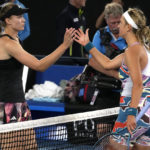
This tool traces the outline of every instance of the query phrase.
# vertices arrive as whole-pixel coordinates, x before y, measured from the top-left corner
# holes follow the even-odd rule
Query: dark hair
[[[18,6],[18,5],[11,2],[7,3],[3,3],[5,4],[1,5],[0,14],[0,20],[4,21],[6,19],[4,18],[9,18],[10,16],[15,15],[17,16],[27,12],[28,10],[28,8],[22,8]]]

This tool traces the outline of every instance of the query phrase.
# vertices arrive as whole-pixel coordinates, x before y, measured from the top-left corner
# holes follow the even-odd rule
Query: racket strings
[[[111,147],[110,138],[112,137],[109,135],[107,136],[106,136],[100,140],[99,140],[95,146],[94,150],[108,150],[109,147]]]
[[[110,134],[106,135],[98,140],[98,141],[94,146],[94,150],[114,150],[119,147],[120,143],[121,145],[123,144],[126,148],[127,146],[127,150],[129,149],[129,147],[133,146],[131,145],[130,144],[130,137],[124,136],[117,134],[118,135],[114,134],[114,135],[112,134],[108,135]],[[115,148],[115,149],[114,149],[113,148],[115,144]]]

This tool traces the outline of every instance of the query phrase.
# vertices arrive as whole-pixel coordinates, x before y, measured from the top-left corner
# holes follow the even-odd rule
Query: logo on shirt
[[[16,120],[16,117],[14,116],[9,120],[13,121]]]
[[[75,18],[74,17],[73,22],[78,22],[79,20],[79,18]]]

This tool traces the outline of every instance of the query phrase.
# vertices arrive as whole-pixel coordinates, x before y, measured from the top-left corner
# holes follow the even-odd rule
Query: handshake
[[[66,28],[66,31],[64,37],[64,42],[62,42],[66,45],[67,49],[73,42],[74,41],[75,41],[81,45],[84,46],[85,50],[88,52],[94,47],[92,43],[91,43],[89,39],[89,35],[88,33],[89,29],[86,29],[86,30],[85,34],[80,28],[77,30],[73,28]]]

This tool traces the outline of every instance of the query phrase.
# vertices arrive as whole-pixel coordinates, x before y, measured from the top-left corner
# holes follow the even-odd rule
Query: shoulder
[[[3,43],[3,46],[8,45],[14,40],[10,39],[10,37],[8,36],[2,35],[0,38],[0,42]]]
[[[17,47],[17,42],[11,39],[7,36],[4,36],[0,38],[0,46],[2,51],[0,51],[6,54],[7,52],[7,55],[11,56],[11,52],[14,51],[14,53],[16,48],[17,50],[18,45]]]
[[[67,5],[64,9],[62,9],[58,15],[59,16],[63,16],[67,14],[68,14],[69,10]]]
[[[100,30],[97,30],[95,33],[95,35],[100,35]]]
[[[65,8],[64,10],[63,10],[57,15],[56,20],[58,21],[64,19],[68,16],[69,16],[69,14]]]
[[[140,57],[142,52],[143,52],[144,48],[142,45],[138,44],[127,48],[127,50],[125,52],[125,56],[127,57],[131,57],[135,58]]]
[[[20,45],[18,42],[14,40],[7,36],[2,37],[0,38],[0,42],[1,46],[5,47],[7,50],[13,49],[17,46]]]
[[[100,32],[101,31],[97,30],[94,35],[93,37],[93,41],[101,39],[100,38]]]
[[[101,31],[97,30],[94,35],[94,37],[100,37],[100,32]]]

